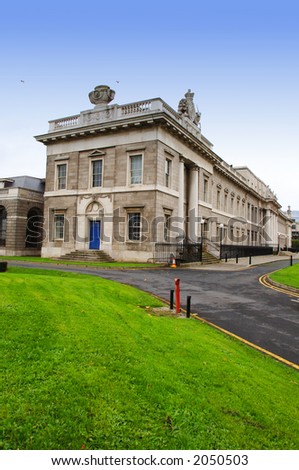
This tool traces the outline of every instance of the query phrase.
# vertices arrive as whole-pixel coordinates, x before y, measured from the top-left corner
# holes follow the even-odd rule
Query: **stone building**
[[[288,207],[287,214],[292,221],[292,240],[299,240],[299,211],[291,211],[291,207],[289,205]]]
[[[9,178],[0,178],[0,255],[5,256],[15,255],[20,256],[26,255],[33,256],[40,256],[43,236],[43,208],[44,180],[28,176],[20,176]]]
[[[196,243],[202,241],[205,250],[219,254],[220,245],[277,247],[279,243],[290,246],[290,219],[280,211],[281,207],[272,191],[246,167],[233,168],[214,153],[212,143],[201,134],[200,115],[196,110],[193,101],[193,94],[189,89],[179,104],[177,112],[160,98],[151,99],[122,105],[110,104],[116,93],[107,86],[100,86],[88,95],[94,107],[79,114],[51,121],[48,133],[35,137],[38,141],[47,146],[47,162],[45,196],[45,235],[41,256],[56,257],[75,251],[102,250],[118,260],[148,261],[179,253],[183,242]],[[158,252],[163,245],[164,255]]]

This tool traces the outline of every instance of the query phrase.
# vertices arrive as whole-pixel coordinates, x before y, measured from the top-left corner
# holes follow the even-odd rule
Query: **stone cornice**
[[[198,127],[186,118],[182,117],[163,101],[159,98],[153,99],[121,106],[116,105],[112,106],[107,106],[100,110],[93,110],[85,111],[77,115],[52,121],[50,121],[50,129],[48,133],[36,136],[36,140],[46,145],[50,145],[59,142],[96,136],[98,135],[113,134],[120,132],[127,132],[133,129],[160,127],[173,135],[196,153],[210,162],[217,171],[255,197],[266,202],[271,202],[278,207],[281,207],[275,198],[265,198],[248,185],[245,179],[219,157],[209,146],[209,141],[202,136]]]
[[[231,172],[225,168],[221,166],[215,164],[214,169],[232,181],[247,192],[251,194],[258,199],[264,202],[271,202],[279,208],[281,207],[277,200],[275,198],[271,198],[265,197],[260,194],[252,188],[251,187],[247,185],[245,181],[244,182]]]
[[[108,106],[99,112],[94,110],[82,112],[80,115],[76,115],[60,119],[54,121],[50,121],[50,128],[49,133],[35,136],[35,139],[47,145],[60,141],[72,139],[84,138],[96,135],[120,131],[125,131],[136,128],[161,125],[194,150],[198,152],[212,162],[222,161],[209,147],[210,142],[202,135],[199,129],[190,121],[186,118],[182,117],[177,113],[161,99],[157,98],[152,100],[121,106]]]

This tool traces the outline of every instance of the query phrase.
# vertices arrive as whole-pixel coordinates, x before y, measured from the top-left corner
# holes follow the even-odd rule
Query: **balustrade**
[[[126,105],[121,106],[121,114],[124,115],[139,113],[141,113],[151,111],[151,101],[146,101],[142,102],[138,102]]]
[[[79,122],[80,115],[73,115],[75,116],[71,116],[59,119],[52,121],[49,122],[50,126],[49,130],[57,130],[63,128],[69,127],[76,126],[80,123]]]
[[[55,131],[78,126],[85,126],[115,120],[120,120],[130,116],[144,114],[148,114],[160,111],[172,116],[182,124],[187,130],[193,134],[200,135],[200,131],[196,126],[184,119],[160,98],[155,99],[131,103],[119,106],[118,105],[106,106],[102,107],[96,106],[94,109],[81,112],[80,114],[49,121],[49,131]]]

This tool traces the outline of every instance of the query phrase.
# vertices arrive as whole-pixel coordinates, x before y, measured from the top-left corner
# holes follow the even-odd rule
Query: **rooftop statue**
[[[187,117],[195,124],[198,125],[200,121],[200,117],[201,117],[200,113],[196,111],[193,100],[194,94],[194,92],[193,94],[189,88],[186,94],[185,93],[185,98],[181,99],[178,106],[178,113]]]
[[[109,86],[105,85],[100,85],[95,87],[94,91],[90,92],[89,94],[89,98],[91,103],[97,105],[107,105],[114,99],[115,95],[115,91],[110,88]]]

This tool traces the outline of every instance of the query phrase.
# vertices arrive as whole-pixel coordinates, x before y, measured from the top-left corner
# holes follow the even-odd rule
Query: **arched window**
[[[0,206],[0,247],[6,245],[6,241],[7,223],[7,212],[4,206]]]
[[[38,208],[31,208],[28,213],[27,216],[26,239],[26,247],[33,248],[40,248],[42,244],[43,226],[43,222],[42,211]]]

